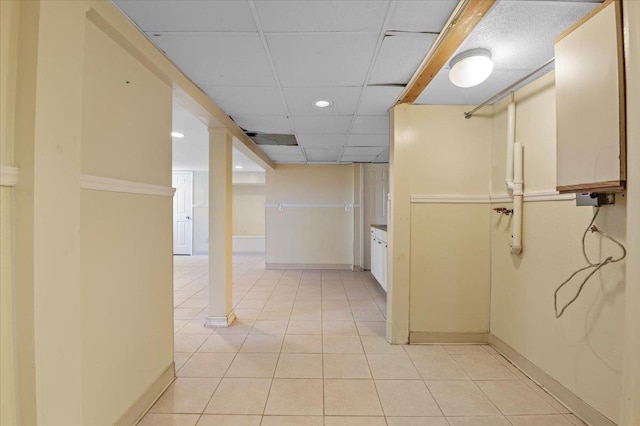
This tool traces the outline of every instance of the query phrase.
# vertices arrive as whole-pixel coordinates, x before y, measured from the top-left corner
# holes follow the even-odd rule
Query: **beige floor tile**
[[[362,354],[324,354],[323,358],[324,368],[324,377],[334,379],[371,379],[372,377],[366,357]]]
[[[206,328],[203,319],[195,319],[193,320],[189,320],[178,332],[178,334],[190,334],[209,335],[213,332],[211,328]]]
[[[282,349],[282,353],[322,353],[322,335],[285,335],[284,341]]]
[[[323,416],[264,416],[262,421],[261,426],[323,426]]]
[[[204,409],[220,380],[212,378],[177,378],[175,382],[168,388],[151,409],[150,412],[173,413],[202,413]]]
[[[324,321],[353,321],[353,316],[351,311],[348,307],[343,309],[337,308],[325,308],[323,305],[322,312],[322,317]]]
[[[456,345],[443,345],[443,348],[450,354],[459,354],[470,355],[474,354],[479,355],[486,355],[487,353],[483,348],[484,345],[472,344],[458,344]]]
[[[188,320],[183,320],[177,319],[175,320],[174,321],[174,333],[176,333],[190,321]]]
[[[382,354],[400,354],[404,355],[405,353],[402,345],[393,345],[387,342],[385,338],[378,336],[361,336],[361,340],[365,353],[375,354],[373,353]]]
[[[445,417],[386,417],[388,426],[450,426]]]
[[[510,426],[509,421],[505,417],[499,416],[473,416],[469,417],[448,417],[447,419],[452,426]]]
[[[378,308],[373,309],[352,309],[354,319],[357,321],[385,321],[385,318],[382,313]]]
[[[411,358],[418,357],[425,355],[447,355],[447,353],[441,345],[431,345],[423,344],[425,345],[417,344],[413,344],[409,345],[404,345],[402,346],[405,351]]]
[[[419,373],[424,380],[468,380],[468,376],[464,372],[461,367],[457,364],[451,356],[446,354],[444,355],[429,355],[413,356],[412,360]]]
[[[179,307],[174,309],[174,319],[181,320],[188,320],[193,319],[201,310],[202,312],[202,308],[185,308]]]
[[[249,299],[245,298],[237,304],[237,307],[243,309],[258,309],[262,310],[264,306],[266,303],[266,299]]]
[[[197,423],[197,426],[259,426],[261,421],[262,416],[258,415],[210,415],[204,414]]]
[[[226,373],[226,377],[251,378],[256,377],[269,378],[273,377],[278,359],[278,354],[264,354],[238,353]]]
[[[574,425],[561,414],[556,415],[536,415],[514,416],[509,416],[508,419],[514,426],[570,426]]]
[[[183,334],[176,334],[174,337],[174,352],[192,353],[196,351],[209,336],[207,335]]]
[[[199,418],[199,414],[170,414],[152,413],[148,413],[136,426],[195,426]]]
[[[372,373],[374,379],[421,379],[420,375],[407,355],[403,353],[400,355],[378,354],[367,354],[367,357]]]
[[[373,336],[371,335],[377,336],[384,337],[386,332],[386,322],[376,321],[372,322],[368,321],[358,321],[356,322],[358,333],[362,336],[366,336],[364,335]]]
[[[323,335],[323,353],[363,353],[364,351],[359,336],[345,336],[327,335]]]
[[[214,414],[262,414],[264,410],[265,405],[271,384],[271,379],[247,379],[225,378],[220,383],[204,412]]]
[[[321,379],[274,379],[265,410],[265,415],[323,415],[323,384]]]
[[[323,371],[322,358],[322,354],[281,354],[277,366],[275,373],[275,378],[322,378]]]
[[[326,416],[324,426],[386,426],[387,424],[384,417],[356,416]]]
[[[427,381],[426,383],[431,393],[441,409],[446,416],[472,416],[499,415],[500,413],[490,401],[471,380],[467,381]]]
[[[322,334],[322,325],[321,321],[306,321],[290,320],[286,333],[289,334],[307,335]]]
[[[571,412],[567,408],[552,396],[548,393],[541,387],[534,382],[528,379],[522,381],[535,391],[539,396],[553,407],[558,413],[564,414],[568,414]]]
[[[195,353],[177,373],[177,377],[199,377],[203,378],[208,377],[223,377],[229,366],[234,358],[235,354],[225,353]]]
[[[521,380],[528,380],[529,378],[520,370],[507,359],[505,358],[501,355],[493,355],[495,359],[503,365],[517,378]]]
[[[485,351],[491,355],[500,355],[500,353],[494,348],[489,345],[482,345],[482,347]]]
[[[321,320],[322,316],[320,307],[298,307],[297,305],[293,308],[290,319],[300,321],[317,321]]]
[[[326,335],[338,335],[357,336],[358,334],[357,329],[353,321],[323,321],[323,333]]]
[[[269,309],[265,308],[258,317],[259,320],[288,320],[291,314],[291,308],[281,308]]]
[[[325,380],[324,385],[325,415],[361,416],[381,416],[383,413],[373,380]]]
[[[190,357],[191,357],[192,353],[185,353],[178,352],[174,353],[174,361],[175,365],[174,366],[176,371],[178,371],[187,361]]]
[[[247,335],[251,330],[255,320],[249,319],[238,319],[232,323],[229,327],[220,327],[212,329],[214,335]]]
[[[225,353],[234,353],[238,351],[246,339],[246,335],[217,335],[215,334],[208,337],[203,344],[199,347],[198,352]]]
[[[476,383],[480,388],[498,408],[503,414],[507,415],[548,414],[557,414],[557,411],[549,404],[536,394],[536,392],[520,380],[512,381],[480,381]]]
[[[250,334],[246,339],[244,343],[240,349],[240,353],[280,353],[285,335],[272,335]]]
[[[277,334],[285,334],[288,324],[288,320],[256,320],[250,334],[270,334],[272,335]]]
[[[517,379],[504,365],[495,359],[492,355],[485,354],[483,355],[452,355],[452,357],[472,380],[513,380]]]
[[[260,314],[262,310],[260,309],[255,309],[239,308],[237,307],[233,309],[235,313],[237,318],[242,319],[249,319],[253,320],[257,319]]]
[[[382,404],[383,410],[386,416],[442,416],[442,413],[422,380],[376,380],[375,382],[379,397]]]

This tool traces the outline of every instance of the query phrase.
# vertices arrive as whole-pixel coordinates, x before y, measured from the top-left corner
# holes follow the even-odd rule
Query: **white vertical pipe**
[[[514,199],[513,204],[512,235],[511,249],[510,250],[512,254],[520,254],[522,251],[522,223],[523,183],[523,146],[517,142],[513,146],[513,159],[514,169],[513,192]]]
[[[513,149],[515,141],[515,102],[508,103],[507,115],[508,121],[507,137],[506,156],[506,173],[505,182],[508,189],[513,189],[514,173],[514,153]]]

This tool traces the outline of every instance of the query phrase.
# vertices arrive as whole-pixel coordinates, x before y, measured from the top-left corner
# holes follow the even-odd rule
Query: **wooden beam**
[[[451,57],[486,14],[494,4],[496,0],[469,0],[454,12],[457,16],[453,16],[441,34],[439,40],[436,40],[436,49],[430,51],[420,67],[403,92],[396,104],[405,103],[413,103],[440,71]]]

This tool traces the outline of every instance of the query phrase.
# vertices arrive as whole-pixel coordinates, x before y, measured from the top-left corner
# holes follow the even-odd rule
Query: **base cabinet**
[[[387,253],[386,232],[373,228],[372,227],[371,234],[371,271],[373,275],[385,291],[387,290]]]

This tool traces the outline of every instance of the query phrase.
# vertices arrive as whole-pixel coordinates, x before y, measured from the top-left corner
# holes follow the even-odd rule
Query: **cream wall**
[[[525,202],[523,236],[524,251],[520,257],[509,254],[510,221],[493,214],[491,220],[492,239],[491,282],[491,332],[574,393],[613,421],[618,420],[622,362],[622,330],[624,326],[624,264],[608,265],[588,283],[579,299],[557,320],[554,315],[553,292],[575,270],[585,265],[579,241],[593,214],[593,208],[575,206],[575,201],[545,201],[541,202]],[[515,93],[516,111],[516,140],[524,145],[525,192],[555,191],[555,96],[553,72]],[[507,99],[495,106],[494,122],[492,190],[495,195],[504,194],[506,126],[506,107]],[[602,208],[596,226],[624,243],[626,234],[626,201],[618,195],[616,206]],[[610,255],[617,256],[619,252],[609,243],[598,244],[599,237],[589,236],[588,253],[601,260]],[[564,302],[573,295],[579,284],[578,280],[560,294]]]
[[[21,141],[15,147],[15,165],[21,171],[16,189],[1,187],[0,258],[2,273],[2,425],[110,425],[118,422],[153,385],[156,393],[173,378],[171,197],[82,189],[88,175],[170,187],[171,151],[170,131],[172,87],[160,80],[94,24],[104,24],[89,1],[31,2],[2,2],[2,165],[13,163],[4,153],[10,152],[13,139]],[[5,35],[15,29],[15,20],[5,27],[6,11],[20,11],[19,35],[7,39],[18,55],[12,59],[5,47]],[[16,69],[16,103],[9,102],[11,79],[5,70]],[[9,373],[4,370],[12,361],[10,354],[16,353],[15,362]],[[14,325],[3,320],[13,309]],[[10,300],[5,298],[7,288],[15,290]],[[14,337],[6,332],[15,327]],[[164,374],[164,384],[157,381]]]
[[[401,285],[409,279],[410,288],[409,327],[414,342],[430,338],[423,333],[487,333],[489,323],[489,223],[488,193],[490,174],[492,122],[490,118],[480,116],[472,121],[464,119],[465,106],[415,106],[401,105],[394,109],[394,145],[404,146],[405,153],[394,152],[393,172],[396,186],[392,186],[396,204],[391,214],[396,229],[400,224],[406,231],[403,237],[393,242],[395,273],[409,273],[408,277],[394,275],[394,286]],[[464,198],[454,205],[445,201],[452,196]],[[485,195],[484,204],[476,204],[472,198]],[[399,249],[408,250],[409,258],[397,254]],[[398,191],[403,191],[403,206],[399,206]],[[398,174],[404,181],[398,188]]]
[[[278,211],[277,204],[346,204],[354,202],[353,165],[278,165],[276,169],[267,172],[266,199],[266,239],[267,247],[266,260],[268,265],[321,265],[334,267],[349,268],[353,265],[353,213],[353,209],[345,211],[344,207],[285,207],[284,211]]]
[[[241,173],[235,172],[233,176],[233,236],[265,236],[265,180],[264,173]],[[208,254],[208,221],[209,203],[208,192],[209,188],[208,171],[194,171],[193,192],[193,254]]]
[[[14,307],[13,253],[14,245],[14,189],[0,182],[0,424],[9,426],[18,424],[18,405],[16,383],[16,357]],[[0,124],[0,168],[4,166],[14,166],[14,157],[13,153],[15,132],[14,128],[18,37],[19,15],[19,4],[15,2],[0,2]]]
[[[80,224],[82,301],[82,362],[83,422],[91,425],[113,424],[158,378],[173,363],[172,302],[172,197],[115,193],[103,191],[83,190],[81,196]],[[83,97],[82,173],[171,187],[171,130],[172,90],[90,21],[87,25]]]

